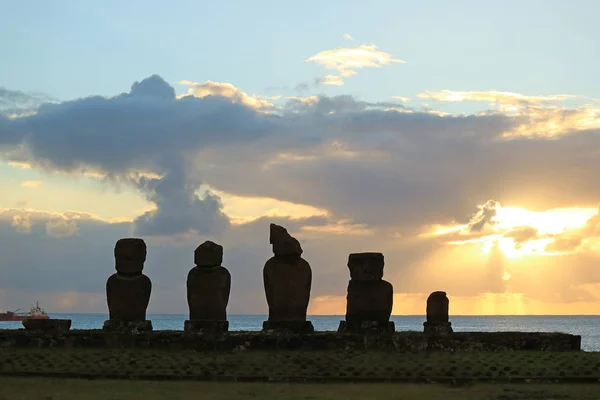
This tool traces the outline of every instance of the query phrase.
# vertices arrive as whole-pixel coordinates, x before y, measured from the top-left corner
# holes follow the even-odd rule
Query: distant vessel
[[[18,312],[19,310],[12,311],[8,311],[4,313],[0,313],[0,321],[21,321],[27,319],[49,319],[48,314],[39,306],[39,302],[36,302],[36,305],[30,308],[30,311],[27,313],[22,312]]]

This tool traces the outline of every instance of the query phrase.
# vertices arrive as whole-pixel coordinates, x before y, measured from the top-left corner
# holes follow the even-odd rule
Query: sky
[[[273,255],[268,240],[270,222],[281,224],[300,241],[314,273],[309,314],[344,315],[349,253],[375,251],[385,253],[384,278],[394,285],[394,315],[424,315],[428,293],[446,290],[453,315],[592,314],[600,313],[600,184],[596,172],[600,167],[600,60],[594,46],[600,36],[595,17],[600,10],[599,2],[523,1],[431,1],[426,5],[405,1],[254,2],[230,1],[212,4],[188,1],[18,2],[0,0],[0,186],[0,310],[25,309],[38,299],[48,312],[106,312],[105,281],[114,271],[113,246],[120,237],[143,237],[149,254],[144,269],[154,285],[148,312],[187,314],[185,279],[196,247],[208,239],[224,245],[224,262],[233,279],[228,314],[265,314],[267,310],[262,281],[262,266]]]

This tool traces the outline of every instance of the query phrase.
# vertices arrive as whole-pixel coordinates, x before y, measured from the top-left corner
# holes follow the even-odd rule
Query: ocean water
[[[500,331],[557,332],[576,334],[582,336],[582,349],[586,351],[600,351],[600,316],[451,316],[451,320],[454,331],[477,331],[481,332]],[[101,329],[104,321],[108,318],[108,314],[69,314],[49,313],[51,318],[72,319],[72,329]],[[262,329],[262,323],[267,317],[263,315],[229,315],[229,331],[258,331]],[[147,319],[152,319],[154,330],[183,330],[184,321],[189,317],[183,314],[149,314]],[[425,316],[392,316],[397,331],[422,331]],[[336,331],[340,322],[345,316],[308,316],[317,331]],[[0,322],[0,329],[18,329],[23,328],[21,322]]]

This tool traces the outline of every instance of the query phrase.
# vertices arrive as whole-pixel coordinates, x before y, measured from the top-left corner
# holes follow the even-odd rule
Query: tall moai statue
[[[223,247],[211,241],[205,241],[194,251],[194,262],[196,266],[189,271],[187,278],[187,298],[189,309],[189,320],[185,321],[184,331],[190,333],[227,332],[228,324],[226,310],[229,298],[231,285],[231,277],[229,271],[221,265],[223,257]]]
[[[350,279],[347,290],[347,301],[346,320],[341,322],[337,332],[361,332],[369,330],[377,330],[387,332],[393,332],[395,328],[394,322],[390,320],[393,304],[393,285],[383,279],[384,255],[378,252],[350,253],[347,265],[350,271]]]
[[[152,330],[152,322],[146,320],[146,311],[149,303],[152,287],[151,280],[142,273],[147,251],[146,244],[142,239],[134,238],[125,238],[117,241],[114,251],[116,273],[109,277],[106,284],[106,293],[110,319],[104,322],[104,330],[111,331],[138,332]]]
[[[274,256],[267,261],[263,270],[264,287],[269,310],[269,319],[263,323],[263,331],[287,331],[297,333],[311,333],[315,331],[311,322],[306,320],[307,309],[309,304],[312,278],[312,272],[309,263],[301,257],[303,251],[298,240],[291,236],[284,227],[274,224],[270,224],[270,242],[273,250]]]
[[[430,294],[427,300],[426,309],[426,315],[427,319],[424,323],[424,333],[442,335],[449,334],[453,332],[449,318],[449,300],[445,292],[441,291],[435,291]]]

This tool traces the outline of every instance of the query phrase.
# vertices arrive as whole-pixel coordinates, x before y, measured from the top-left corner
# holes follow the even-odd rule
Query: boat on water
[[[40,307],[39,302],[36,302],[36,305],[31,307],[28,313],[21,312],[20,313],[18,309],[14,311],[8,311],[0,314],[0,321],[21,321],[27,319],[49,319],[48,314]]]

